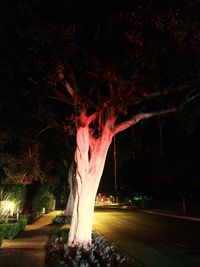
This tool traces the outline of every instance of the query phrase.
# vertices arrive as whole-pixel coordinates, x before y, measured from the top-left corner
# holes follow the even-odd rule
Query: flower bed
[[[61,229],[51,233],[49,240],[46,246],[46,255],[45,266],[48,267],[139,267],[140,265],[131,259],[119,252],[117,248],[111,245],[106,241],[104,237],[93,234],[92,239],[92,244],[88,250],[85,250],[77,247],[71,248],[67,247],[68,229]]]

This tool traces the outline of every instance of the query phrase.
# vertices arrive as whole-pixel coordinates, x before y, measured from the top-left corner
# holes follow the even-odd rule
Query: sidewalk
[[[51,225],[53,219],[56,215],[60,213],[60,211],[54,211],[43,216],[33,224],[27,226],[25,230],[14,239],[12,240],[4,240],[1,248],[0,249],[0,266],[3,267],[44,267],[45,253],[45,245],[48,239],[49,234],[52,228],[56,226]]]

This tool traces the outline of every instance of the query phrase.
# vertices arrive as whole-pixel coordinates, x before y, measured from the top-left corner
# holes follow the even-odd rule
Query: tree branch
[[[138,115],[133,116],[131,119],[124,122],[115,126],[114,133],[115,134],[116,134],[121,131],[125,130],[130,127],[137,123],[139,121],[143,119],[147,119],[151,117],[156,116],[167,114],[175,112],[180,111],[183,109],[186,104],[192,101],[196,98],[200,96],[200,92],[196,94],[191,96],[188,96],[184,102],[177,107],[173,107],[168,109],[162,109],[164,110],[150,112],[137,114]],[[153,94],[154,96],[156,95],[154,94]],[[152,97],[152,95],[149,96]]]
[[[41,134],[50,129],[54,128],[56,126],[49,125],[51,126],[48,126],[42,129],[42,131],[41,129],[39,133],[37,133],[36,138],[38,138]]]
[[[86,121],[87,125],[88,125],[97,118],[98,113],[96,112],[94,113],[88,117],[87,122]]]
[[[75,95],[75,93],[73,89],[70,84],[66,81],[62,84],[65,86],[65,87],[67,91],[70,95],[73,99]]]
[[[189,97],[190,96],[187,97],[186,102],[189,102],[200,96],[200,93],[198,93],[194,95]]]
[[[60,81],[66,89],[68,93],[69,93],[72,98],[74,98],[75,94],[74,90],[71,86],[65,79],[64,70],[63,66],[59,66],[58,71],[57,69],[58,77]],[[69,68],[69,63],[68,66]]]
[[[145,113],[141,113],[134,116],[129,120],[115,126],[114,133],[114,134],[118,134],[117,133],[125,130],[132,126],[141,120],[151,118],[149,117],[157,116],[161,115],[175,112],[181,109],[179,108],[181,107],[176,107],[178,108],[171,108],[159,111],[149,112]]]

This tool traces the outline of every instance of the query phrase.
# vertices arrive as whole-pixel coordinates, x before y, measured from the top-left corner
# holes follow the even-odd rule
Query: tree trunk
[[[93,187],[93,181],[91,180],[85,184],[79,184],[80,188],[80,193],[76,192],[76,195],[72,220],[69,236],[68,243],[69,246],[80,246],[86,248],[91,244],[92,225],[93,221],[94,203],[95,203],[96,191]]]
[[[75,173],[75,171],[74,160],[71,164],[71,165],[69,169],[68,176],[68,181],[70,192],[68,199],[68,200],[64,214],[66,216],[70,216],[71,218],[73,211],[75,196],[75,177],[74,179]]]
[[[76,169],[76,193],[73,212],[71,225],[69,234],[68,243],[69,246],[79,246],[85,248],[92,244],[91,243],[93,216],[96,195],[104,167],[107,153],[109,147],[112,139],[112,135],[107,133],[103,134],[100,138],[91,140],[93,141],[92,146],[89,146],[90,139],[88,127],[82,127],[77,130],[77,146],[75,154],[75,159],[77,164]]]

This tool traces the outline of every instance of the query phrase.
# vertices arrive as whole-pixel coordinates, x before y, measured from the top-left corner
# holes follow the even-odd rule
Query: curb
[[[164,212],[160,212],[149,210],[139,210],[142,212],[153,214],[165,216],[175,218],[187,220],[197,221],[200,222],[200,218],[194,217],[184,216],[180,215],[170,214]]]

